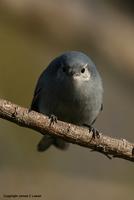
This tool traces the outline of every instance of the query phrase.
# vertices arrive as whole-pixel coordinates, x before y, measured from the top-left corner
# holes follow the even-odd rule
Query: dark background
[[[71,0],[67,1],[61,0],[48,0],[44,1],[28,0],[0,0],[0,96],[22,106],[29,107],[31,102],[36,81],[42,71],[54,57],[67,50],[79,50],[85,52],[94,60],[103,79],[105,92],[104,95],[104,110],[98,119],[95,125],[97,128],[108,135],[120,138],[125,138],[134,142],[133,124],[134,120],[134,36],[133,5],[133,1],[87,0]],[[67,152],[60,151],[53,147],[43,154],[36,151],[36,146],[41,137],[39,133],[31,130],[19,127],[12,123],[0,119],[0,199],[5,199],[3,194],[35,194],[42,195],[41,199],[52,199],[56,200],[65,199],[86,199],[133,200],[134,194],[134,182],[133,163],[119,159],[108,160],[105,156],[95,152],[91,153],[89,149],[83,148],[72,144]]]

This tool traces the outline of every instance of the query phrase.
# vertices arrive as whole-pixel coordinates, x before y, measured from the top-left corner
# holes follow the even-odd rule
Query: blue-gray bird
[[[99,72],[97,70],[95,65],[89,57],[83,53],[78,51],[70,51],[64,53],[53,60],[43,72],[38,80],[33,99],[31,109],[49,116],[54,115],[60,120],[82,126],[85,124],[90,127],[95,121],[98,115],[102,109],[103,93],[103,89],[102,82]],[[61,149],[65,149],[69,146],[65,141],[59,138],[51,136],[46,133],[41,140],[38,145],[38,150],[43,151],[47,149],[52,144]]]

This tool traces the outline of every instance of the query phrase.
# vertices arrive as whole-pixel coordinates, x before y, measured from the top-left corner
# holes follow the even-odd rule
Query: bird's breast
[[[49,115],[53,114],[56,115],[59,120],[64,121],[71,123],[80,125],[85,124],[91,124],[98,114],[100,110],[101,104],[101,103],[96,101],[96,96],[92,94],[91,93],[91,92],[86,90],[86,86],[83,90],[79,90],[76,88],[70,87],[66,88],[61,86],[60,88],[51,90],[46,90],[42,99],[40,103],[40,112]]]

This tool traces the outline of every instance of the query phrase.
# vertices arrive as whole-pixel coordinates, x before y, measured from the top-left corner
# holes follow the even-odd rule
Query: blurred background
[[[109,135],[120,138],[125,138],[133,142],[134,140],[133,126],[134,120],[134,35],[133,2],[122,0],[113,1],[107,0],[46,0],[42,1],[30,0],[0,0],[0,97],[11,101],[22,106],[29,107],[33,96],[33,93],[37,79],[42,71],[53,58],[65,51],[72,50],[78,50],[84,52],[89,55],[96,64],[103,79],[105,92],[104,95],[104,109],[97,121],[95,125],[101,131]],[[42,136],[34,131],[19,127],[14,124],[0,119],[0,126],[0,200],[5,199],[4,195],[13,194],[26,194],[41,195],[40,199],[50,200],[71,199],[97,199],[102,200],[106,199],[113,200],[132,200],[134,196],[134,182],[133,163],[124,160],[118,159],[109,160],[104,156],[98,153],[92,152],[88,149],[75,145],[70,145],[69,150],[63,152],[53,147],[44,153],[37,152],[36,146]]]

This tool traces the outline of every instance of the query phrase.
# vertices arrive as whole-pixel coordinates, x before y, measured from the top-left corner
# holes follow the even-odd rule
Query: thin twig
[[[125,159],[133,162],[134,160],[134,144],[127,141],[128,140],[122,139],[118,139],[107,136],[101,133],[99,133],[100,137],[98,138],[94,138],[92,137],[93,133],[88,130],[87,128],[78,126],[64,122],[58,120],[57,123],[55,123],[50,126],[50,121],[49,117],[33,111],[28,112],[30,111],[28,109],[24,108],[5,100],[1,99],[0,100],[0,118],[2,118],[15,123],[23,127],[25,127],[30,128],[39,132],[44,135],[47,131],[48,134],[56,136],[61,138],[71,143],[77,144],[81,146],[89,148],[95,151],[101,152],[105,155],[110,158],[115,158],[113,157]]]

